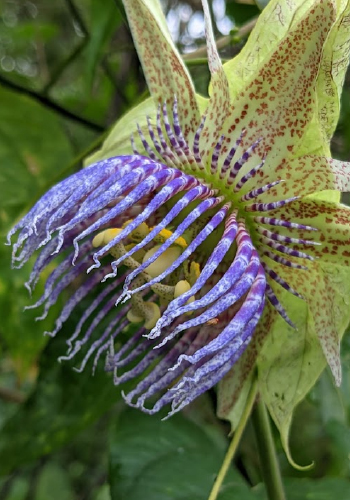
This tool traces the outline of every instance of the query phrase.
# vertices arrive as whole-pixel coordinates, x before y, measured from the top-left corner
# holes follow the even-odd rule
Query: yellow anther
[[[206,324],[209,325],[216,325],[219,321],[220,320],[216,317],[214,318],[213,318],[207,321]]]
[[[154,327],[161,315],[160,309],[158,305],[152,302],[144,302],[142,298],[136,294],[132,298],[132,308],[128,311],[127,315],[127,319],[132,323],[138,323],[144,321],[145,328],[150,329]]]
[[[107,244],[110,242],[118,235],[122,232],[122,229],[120,228],[110,228],[112,229],[107,229],[105,232],[104,243]]]
[[[136,315],[132,309],[130,309],[127,314],[127,319],[132,323],[138,323],[144,321],[144,318],[141,316]]]
[[[200,275],[200,266],[197,262],[193,261],[192,261],[190,265],[190,280],[191,284],[194,284],[196,282]]]
[[[145,302],[146,310],[146,320],[144,326],[148,329],[152,329],[156,324],[159,319],[160,319],[161,315],[160,309],[158,305],[152,302],[147,302],[146,304]]]
[[[129,219],[123,223],[122,226],[123,229],[128,226],[132,221],[133,223],[133,219]]]
[[[188,246],[187,242],[186,241],[183,237],[180,237],[175,240],[174,244],[178,245],[184,249]]]
[[[189,282],[186,280],[181,280],[175,285],[174,298],[176,298],[180,296],[190,290],[191,286]],[[195,296],[191,296],[186,302],[186,304],[190,304],[191,303],[195,300]],[[191,311],[187,313],[187,314],[191,314]]]
[[[164,243],[168,238],[172,236],[173,232],[167,229],[162,229],[159,234],[156,235],[154,239],[157,243]]]
[[[138,242],[140,241],[147,236],[150,230],[149,229],[148,225],[144,222],[138,226],[130,233],[130,237]],[[129,219],[122,225],[122,229],[128,226],[132,221],[133,223],[133,219]]]
[[[143,248],[139,249],[139,250],[132,254],[132,256],[136,261],[141,262],[146,252]],[[135,247],[137,245],[133,244],[130,244],[125,246],[125,250],[128,251]]]
[[[180,280],[175,286],[174,294],[174,298],[176,298],[190,290],[191,287],[190,283],[186,280]]]
[[[104,231],[100,233],[99,233],[93,238],[92,243],[93,247],[99,247],[104,245]]]
[[[162,229],[159,234],[155,236],[154,241],[157,243],[163,243],[173,235],[173,232],[167,229]],[[186,240],[182,237],[180,237],[175,240],[173,244],[174,244],[178,245],[184,249],[188,246]]]
[[[142,223],[142,224],[138,226],[135,230],[132,231],[131,236],[134,239],[138,241],[140,241],[144,239],[149,233],[149,228],[145,222]]]
[[[167,249],[152,263],[144,271],[149,274],[153,278],[158,276],[162,273],[180,256],[181,252],[181,248],[177,246],[178,247],[171,247]],[[154,255],[161,245],[157,245],[148,251],[147,251],[143,259],[143,263],[146,263],[148,259]]]
[[[93,247],[97,247],[106,245],[107,244],[114,239],[117,235],[121,233],[122,229],[118,228],[110,228],[99,233],[93,238],[92,243]]]

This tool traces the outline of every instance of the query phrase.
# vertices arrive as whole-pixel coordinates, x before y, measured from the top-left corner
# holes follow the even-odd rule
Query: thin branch
[[[75,22],[79,27],[84,36],[83,40],[64,60],[60,62],[54,71],[49,81],[42,90],[43,94],[47,94],[56,83],[64,71],[75,59],[82,51],[86,46],[90,38],[90,34],[82,17],[78,9],[72,0],[65,0],[66,5],[67,3],[67,8],[71,16]]]
[[[237,450],[240,440],[244,431],[248,420],[251,414],[253,406],[254,405],[257,393],[257,383],[256,378],[253,382],[248,395],[245,407],[239,422],[232,440],[227,451],[222,465],[209,496],[207,500],[217,500],[221,488],[226,475],[231,464],[234,456]]]
[[[89,33],[84,21],[79,11],[76,6],[72,0],[65,0],[66,3],[69,11],[73,18],[77,23],[78,24],[80,29],[85,36],[89,37]]]
[[[69,110],[61,106],[51,99],[47,97],[20,85],[13,82],[7,79],[2,75],[0,75],[0,82],[3,86],[21,94],[30,97],[39,102],[48,108],[54,111],[64,117],[71,120],[81,124],[97,132],[103,132],[105,129],[105,127],[75,114]]]
[[[43,94],[47,94],[51,89],[57,82],[65,70],[76,58],[82,51],[86,46],[89,38],[85,38],[64,60],[60,62],[54,71],[49,81],[42,90]]]
[[[226,35],[216,40],[217,49],[221,49],[232,43],[233,39],[237,38],[241,39],[248,35],[252,30],[257,22],[258,16],[256,16],[238,29],[239,30],[232,35]],[[207,48],[205,44],[194,51],[190,53],[186,54],[182,56],[185,61],[188,61],[192,59],[197,59],[207,55]]]
[[[282,479],[271,429],[270,418],[263,400],[259,398],[252,415],[252,420],[258,446],[258,452],[262,475],[269,500],[286,500]]]

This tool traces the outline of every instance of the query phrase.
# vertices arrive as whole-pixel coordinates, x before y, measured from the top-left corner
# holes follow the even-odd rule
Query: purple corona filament
[[[234,365],[246,349],[264,312],[266,298],[288,324],[294,326],[273,288],[283,290],[303,299],[278,273],[278,265],[306,271],[305,260],[314,260],[313,248],[320,243],[299,233],[318,231],[313,227],[275,217],[274,211],[295,201],[297,197],[266,202],[269,190],[283,182],[279,179],[263,184],[256,173],[268,163],[268,157],[257,155],[260,139],[245,145],[246,130],[231,137],[221,135],[211,153],[203,158],[202,133],[206,119],[205,113],[191,138],[183,134],[176,95],[169,114],[166,101],[158,106],[155,127],[148,116],[146,130],[137,125],[138,136],[144,149],[144,156],[139,152],[132,136],[133,155],[112,158],[95,163],[51,188],[9,233],[8,242],[15,233],[20,232],[13,246],[13,267],[21,267],[39,249],[38,257],[26,285],[31,292],[41,275],[60,253],[63,257],[47,279],[42,296],[30,308],[43,307],[43,319],[62,293],[69,295],[50,335],[56,336],[76,308],[81,308],[78,321],[67,340],[68,353],[59,360],[79,359],[77,371],[82,371],[91,360],[94,371],[102,354],[107,354],[106,371],[114,371],[114,381],[117,385],[144,375],[125,398],[128,403],[152,414],[169,404],[170,416],[217,383]]]

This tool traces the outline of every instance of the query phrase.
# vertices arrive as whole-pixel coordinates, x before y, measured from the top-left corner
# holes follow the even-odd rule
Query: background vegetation
[[[215,393],[206,394],[185,412],[164,423],[124,407],[120,394],[102,368],[93,376],[88,368],[81,374],[74,372],[70,363],[58,364],[57,357],[65,351],[64,338],[74,319],[70,320],[56,340],[41,335],[52,326],[59,304],[44,322],[35,323],[36,311],[21,312],[31,301],[24,286],[30,268],[11,272],[9,247],[0,245],[0,499],[5,500],[145,500],[206,499],[227,447],[229,426],[215,418]],[[114,121],[148,94],[120,0],[64,0],[53,2],[45,0],[0,0],[0,222],[2,239],[16,219],[53,183],[80,168],[84,157],[100,145]],[[288,499],[348,500],[350,493],[350,339],[349,334],[342,345],[344,381],[340,390],[335,389],[329,373],[325,372],[315,387],[296,412],[291,438],[293,456],[299,464],[315,462],[315,467],[306,474],[290,469],[276,436]],[[206,95],[208,72],[200,48],[203,44],[200,0],[164,0],[163,4],[174,36],[183,52],[197,88]],[[237,35],[247,33],[265,2],[212,0],[216,37],[222,41],[222,58],[228,58],[239,51],[245,40]],[[248,426],[220,499],[264,499],[253,431]],[[350,79],[348,75],[343,96],[342,116],[333,143],[334,157],[350,160]],[[33,299],[40,295],[40,287]]]

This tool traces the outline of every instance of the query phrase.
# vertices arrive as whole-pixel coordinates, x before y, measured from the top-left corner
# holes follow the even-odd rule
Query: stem
[[[260,397],[252,414],[252,421],[254,428],[257,441],[260,464],[262,474],[269,500],[286,500],[280,471],[270,424],[270,419],[265,405]]]
[[[225,477],[233,458],[250,415],[254,404],[257,392],[257,382],[255,378],[248,395],[245,407],[238,425],[232,440],[230,444],[226,454],[220,470],[217,476],[212,489],[208,498],[208,500],[216,500]]]
[[[237,32],[232,35],[226,35],[216,39],[216,45],[219,50],[231,44],[234,37],[240,39],[248,35],[252,30],[257,22],[258,16],[253,18],[239,28]],[[182,55],[183,60],[186,62],[192,59],[196,59],[201,57],[205,57],[207,54],[207,49],[206,44],[193,51],[187,54]]]
[[[46,96],[29,89],[9,80],[2,75],[0,75],[0,85],[10,89],[18,93],[32,98],[43,105],[47,108],[50,109],[59,114],[63,117],[69,119],[87,127],[94,131],[101,132],[105,130],[104,126],[87,119],[75,114],[74,113],[58,104],[54,101]]]

